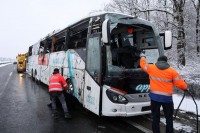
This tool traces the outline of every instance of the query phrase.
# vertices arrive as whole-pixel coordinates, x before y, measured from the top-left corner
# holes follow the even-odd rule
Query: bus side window
[[[68,48],[71,49],[75,49],[76,47],[76,42],[72,42],[70,39]]]
[[[52,42],[51,52],[54,52],[55,50],[56,37],[54,36],[53,35]]]
[[[52,41],[51,42],[51,52],[56,52],[65,50],[64,49],[65,41],[65,37],[61,35],[59,36],[58,34],[58,37],[53,37]]]
[[[69,38],[69,43],[68,48],[71,49],[79,49],[86,48],[86,44],[87,36],[88,28],[89,20],[88,22],[81,24],[76,27],[74,27],[71,29],[69,35],[70,33]]]
[[[86,46],[86,41],[84,42],[85,41],[81,41],[77,43],[77,48],[85,48]]]
[[[40,46],[39,50],[39,54],[42,54],[44,51],[44,47],[42,46]]]
[[[69,49],[73,49],[84,48],[86,47],[86,38],[85,40],[80,38],[74,37],[70,39],[69,44]]]
[[[28,55],[31,56],[32,56],[32,47],[33,46],[29,47],[29,51]]]

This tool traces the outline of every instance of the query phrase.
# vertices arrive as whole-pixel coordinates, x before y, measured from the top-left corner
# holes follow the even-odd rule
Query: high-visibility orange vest
[[[149,74],[150,82],[150,92],[156,94],[167,96],[171,96],[173,92],[173,85],[174,85],[179,88],[183,90],[185,90],[187,89],[187,85],[184,81],[179,75],[178,72],[171,67],[168,68],[163,70],[159,69],[156,65],[152,64],[147,64],[146,62],[146,58],[144,57],[143,56],[140,60],[140,65],[143,71],[147,72]]]
[[[69,87],[68,86],[65,80],[62,75],[61,76],[58,72],[57,74],[53,74],[50,78],[49,83],[49,92],[62,92],[63,89],[62,88],[66,89],[65,90]]]

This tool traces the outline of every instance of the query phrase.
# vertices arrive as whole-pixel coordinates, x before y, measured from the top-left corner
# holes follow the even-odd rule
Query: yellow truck
[[[26,70],[27,54],[18,54],[17,59],[17,70],[18,74],[20,72],[25,72]]]

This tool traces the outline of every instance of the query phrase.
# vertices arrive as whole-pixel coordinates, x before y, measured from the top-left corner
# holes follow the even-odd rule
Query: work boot
[[[52,103],[48,103],[50,104],[47,104],[48,107],[52,108]]]
[[[72,118],[70,114],[67,112],[66,112],[64,117],[66,118],[64,119],[71,119]]]
[[[55,119],[57,119],[59,117],[57,113],[52,113],[52,117]]]

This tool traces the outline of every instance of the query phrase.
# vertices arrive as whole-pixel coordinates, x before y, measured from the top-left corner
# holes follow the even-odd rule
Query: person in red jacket
[[[140,65],[143,71],[144,71],[149,74],[150,82],[150,91],[149,95],[151,100],[151,109],[153,120],[152,126],[153,132],[154,133],[160,133],[160,129],[159,125],[160,121],[160,107],[162,106],[165,118],[166,118],[166,133],[173,133],[173,115],[174,107],[172,97],[173,91],[173,87],[174,85],[179,88],[183,90],[187,90],[187,85],[183,79],[180,76],[177,71],[172,68],[167,62],[167,57],[163,55],[164,56],[160,56],[155,64],[147,64],[145,54],[141,52],[140,57]]]
[[[53,74],[50,78],[49,83],[49,91],[52,102],[52,112],[53,112],[52,116],[57,117],[57,110],[56,103],[56,99],[60,99],[59,100],[62,105],[62,109],[63,108],[65,114],[65,118],[71,118],[71,115],[69,114],[67,106],[63,92],[63,87],[66,91],[68,87],[68,86],[63,76],[59,74],[59,69],[57,68],[55,68]]]

